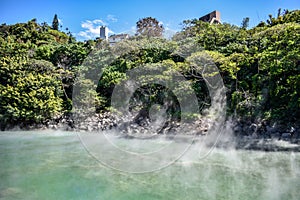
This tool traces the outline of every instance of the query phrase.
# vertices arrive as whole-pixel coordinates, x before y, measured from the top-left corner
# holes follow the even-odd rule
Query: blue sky
[[[21,22],[25,22],[37,17],[38,23],[47,22],[51,25],[54,14],[57,14],[62,24],[62,30],[68,27],[73,34],[78,40],[93,39],[99,35],[99,26],[104,25],[109,26],[110,34],[117,33],[135,33],[135,23],[141,18],[150,16],[156,18],[163,23],[166,30],[166,35],[169,35],[181,29],[180,23],[184,20],[198,18],[214,10],[219,10],[221,13],[221,18],[223,22],[239,25],[244,17],[250,17],[250,26],[254,26],[261,21],[265,21],[268,17],[268,14],[276,15],[278,8],[293,10],[300,9],[300,0],[105,0],[92,0],[90,1],[72,0],[0,0],[0,24],[4,23],[11,24]]]

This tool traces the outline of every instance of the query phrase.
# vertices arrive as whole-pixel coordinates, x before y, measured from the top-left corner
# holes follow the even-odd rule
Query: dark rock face
[[[265,141],[286,141],[291,143],[292,144],[300,144],[300,126],[295,125],[295,126],[286,125],[277,123],[279,124],[273,123],[275,124],[271,125],[264,121],[261,122],[251,123],[248,121],[236,120],[233,124],[233,130],[234,134],[238,139],[239,142],[240,140],[242,145],[248,143],[251,148],[250,149],[255,147],[253,146],[259,142],[257,141],[262,141],[263,144],[264,142]],[[262,148],[267,148],[267,146],[261,146],[262,150],[264,149]],[[270,149],[270,145],[268,148]]]
[[[115,116],[110,113],[106,112],[108,113],[94,114],[90,116],[74,116],[69,114],[69,115],[60,116],[60,117],[37,124],[25,124],[21,123],[17,126],[7,126],[1,131],[10,130],[41,130],[48,129],[68,131],[99,131],[103,130],[110,129],[117,126],[117,120]]]
[[[88,116],[73,116],[65,118],[63,118],[56,124],[56,128],[59,129],[70,131],[90,131],[88,132],[95,131],[100,131],[113,128],[113,127],[117,126],[117,121],[116,117],[108,112],[104,113],[102,113],[96,114],[98,113]]]
[[[163,134],[170,135],[170,136],[178,134],[185,135],[197,135],[201,141],[201,137],[210,133],[209,131],[215,127],[217,123],[206,118],[200,118],[190,123],[181,123],[178,121],[167,120],[158,127],[151,126],[152,121],[148,118],[129,117],[121,118],[116,115],[109,112],[97,113],[87,116],[82,115],[78,116],[67,115],[39,124],[20,124],[15,130],[30,130],[35,129],[39,130],[48,129],[70,131],[96,132],[115,128],[119,134],[127,138],[138,137],[142,135],[146,138],[152,138],[147,136],[147,134],[153,136]],[[280,147],[275,147],[269,144],[272,141],[283,141],[300,146],[300,125],[290,126],[279,124],[269,124],[264,121],[253,122],[246,120],[234,120],[226,123],[230,124],[230,128],[225,130],[225,123],[223,130],[217,130],[215,131],[233,132],[233,136],[232,139],[236,145],[236,148],[251,149],[255,149],[267,151],[276,150],[286,150]],[[220,141],[220,146],[227,146]],[[15,127],[6,126],[10,129]]]
[[[292,134],[290,133],[282,133],[281,135],[281,139],[286,140],[290,140],[292,136]]]

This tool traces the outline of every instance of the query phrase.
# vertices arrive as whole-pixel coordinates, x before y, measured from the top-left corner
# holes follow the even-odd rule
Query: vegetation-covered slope
[[[254,28],[247,29],[247,20],[239,27],[224,23],[224,24],[211,25],[196,19],[184,21],[184,28],[170,40],[139,36],[134,36],[120,44],[120,48],[131,48],[130,55],[124,55],[108,66],[98,84],[97,91],[99,96],[98,111],[102,111],[110,107],[110,99],[113,87],[126,77],[126,71],[142,64],[149,64],[154,65],[160,63],[182,73],[188,78],[190,71],[185,60],[174,56],[173,52],[184,39],[193,38],[197,46],[202,47],[204,52],[211,57],[219,69],[227,89],[228,110],[229,115],[239,118],[245,118],[253,121],[257,120],[280,121],[289,124],[299,123],[300,115],[300,10],[280,12],[277,17],[270,16],[266,23],[262,22]],[[18,124],[27,124],[42,123],[49,119],[57,118],[62,115],[71,111],[72,105],[72,88],[78,71],[90,73],[99,66],[87,65],[88,61],[82,64],[91,50],[95,49],[94,54],[99,54],[97,63],[109,58],[109,46],[105,45],[96,51],[96,41],[77,42],[71,35],[54,29],[45,23],[39,24],[34,19],[26,23],[0,26],[0,124],[2,129]],[[190,78],[196,91],[198,98],[209,104],[209,101],[206,96],[207,91],[201,82],[195,76]],[[162,93],[167,89],[153,84],[148,90],[153,91],[152,98],[159,103]],[[135,94],[137,99],[143,100],[143,87]],[[145,48],[134,48],[143,44]],[[176,112],[176,103],[173,108],[172,112]]]

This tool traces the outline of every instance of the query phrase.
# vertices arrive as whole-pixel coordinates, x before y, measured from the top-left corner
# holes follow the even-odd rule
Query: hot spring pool
[[[193,147],[189,149],[186,155],[165,168],[149,173],[132,174],[109,168],[103,165],[89,153],[88,153],[75,133],[43,131],[18,132],[1,132],[0,137],[0,199],[56,199],[88,199],[131,200],[176,199],[180,200],[209,199],[250,199],[289,199],[300,200],[300,154],[291,152],[268,152],[235,150],[214,148],[210,154],[204,158],[200,158],[193,153]],[[128,159],[122,155],[114,154],[108,151],[102,154],[106,161],[112,162],[118,162]],[[134,144],[134,140],[120,138],[118,143],[129,150]],[[143,147],[159,146],[162,141],[157,139],[145,140]],[[134,160],[131,166],[136,166],[144,164]]]

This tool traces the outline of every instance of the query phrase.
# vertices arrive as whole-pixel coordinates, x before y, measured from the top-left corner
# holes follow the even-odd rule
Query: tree
[[[148,17],[146,18],[141,19],[136,23],[137,27],[137,35],[141,35],[149,37],[161,37],[164,30],[164,28],[162,24],[160,24],[158,20],[154,18],[150,17]]]
[[[58,30],[59,24],[59,23],[58,19],[57,14],[55,14],[53,20],[52,24],[52,28],[55,30]]]
[[[243,19],[242,23],[242,27],[240,28],[244,29],[247,29],[249,26],[249,19],[250,21],[249,17],[247,17]]]
[[[0,128],[3,129],[7,126],[11,125],[40,123],[47,119],[50,119],[59,115],[62,109],[61,88],[60,75],[51,62],[40,60],[29,60],[28,56],[16,56],[12,57],[0,58],[0,75],[2,79],[0,86]]]

